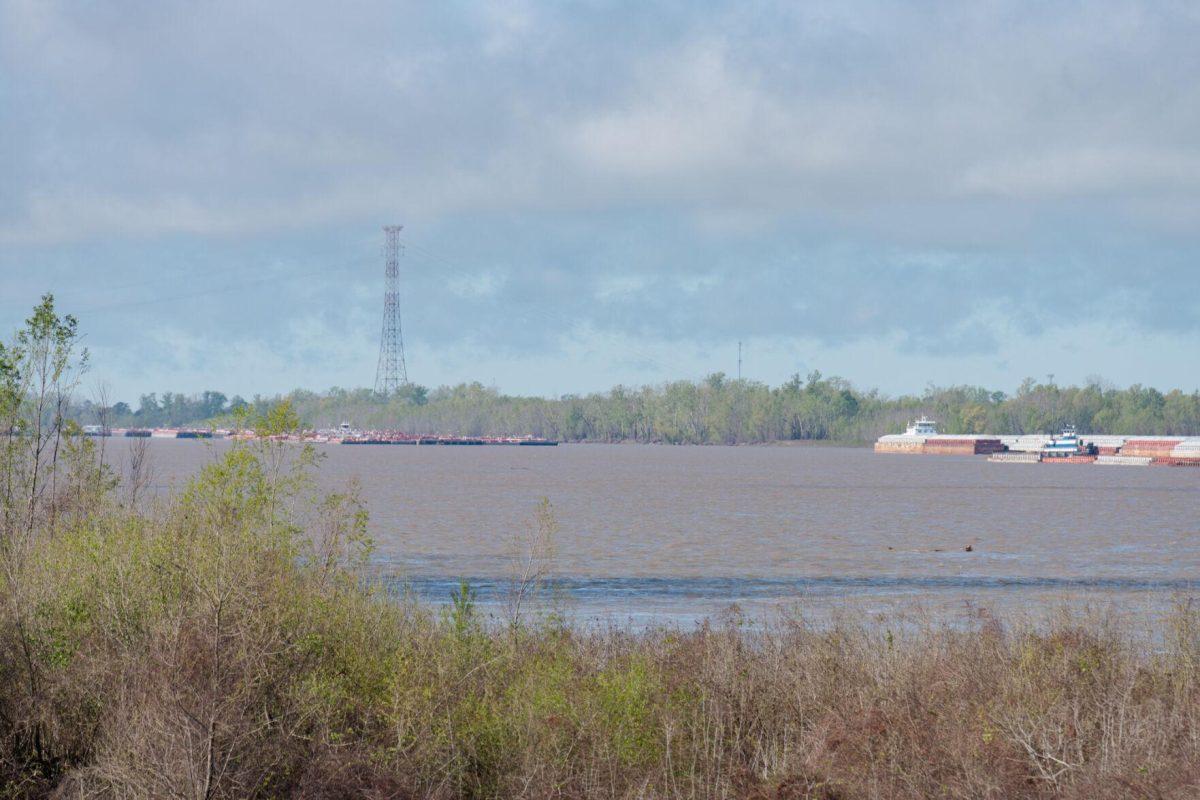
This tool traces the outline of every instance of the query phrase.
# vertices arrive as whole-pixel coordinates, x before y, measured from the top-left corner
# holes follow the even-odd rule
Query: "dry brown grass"
[[[1200,617],[1183,607],[1150,639],[1133,640],[1118,624],[1070,617],[1011,629],[990,620],[963,627],[833,623],[816,629],[793,617],[748,632],[734,621],[690,631],[579,630],[548,622],[486,627],[466,602],[444,613],[386,599],[243,541],[231,561],[226,608],[206,588],[211,543],[188,552],[191,566],[173,573],[159,523],[105,531],[110,543],[73,541],[40,567],[45,591],[34,592],[39,687],[31,692],[10,619],[4,619],[5,655],[0,661],[0,734],[6,796],[119,797],[374,797],[1105,798],[1192,798],[1200,791]]]
[[[365,519],[353,492],[309,500],[304,457],[268,443],[233,449],[198,475],[181,496],[150,511],[133,510],[105,480],[66,482],[55,514],[31,515],[19,548],[5,544],[0,583],[0,798],[635,798],[1192,798],[1200,796],[1200,614],[1185,604],[1151,631],[1136,633],[1120,622],[1065,614],[1033,625],[984,619],[965,625],[843,619],[811,627],[799,615],[747,630],[736,617],[691,631],[576,628],[523,613],[533,589],[508,604],[509,619],[485,625],[466,591],[445,611],[394,600],[358,580]],[[520,586],[533,587],[544,572],[541,544],[516,556]],[[554,528],[545,505],[535,519],[536,545]]]

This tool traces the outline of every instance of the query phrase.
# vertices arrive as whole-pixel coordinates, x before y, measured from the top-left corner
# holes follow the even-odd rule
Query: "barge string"
[[[939,434],[933,420],[923,417],[907,427],[903,434],[882,435],[876,442],[874,448],[877,453],[940,455],[987,455],[990,462],[1003,463],[1090,464],[1116,466],[1200,466],[1200,436],[1135,436],[1078,434],[1073,426],[1067,426],[1059,436],[1041,435]]]
[[[558,441],[536,436],[471,436],[411,434],[394,431],[356,431],[343,426],[336,430],[304,431],[274,438],[286,441],[355,445],[482,446],[558,446]],[[88,436],[169,439],[221,439],[250,440],[258,438],[254,432],[219,429],[179,428],[106,428],[96,425],[83,426],[83,433]]]

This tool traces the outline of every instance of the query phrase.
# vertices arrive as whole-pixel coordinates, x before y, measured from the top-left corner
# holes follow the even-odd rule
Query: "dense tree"
[[[920,395],[888,398],[875,391],[861,391],[843,379],[813,372],[805,376],[796,375],[778,387],[715,373],[699,381],[675,381],[651,387],[618,386],[606,392],[549,399],[505,395],[478,382],[430,389],[413,384],[386,398],[368,389],[333,388],[323,394],[299,389],[282,398],[257,396],[250,402],[210,390],[194,397],[172,392],[143,395],[136,413],[120,402],[109,408],[110,425],[230,425],[238,408],[261,415],[282,399],[288,399],[308,426],[331,429],[344,421],[361,428],[469,435],[530,434],[574,441],[585,440],[712,444],[728,444],[788,440],[870,441],[883,433],[901,431],[906,423],[920,414],[932,415],[948,433],[1052,433],[1068,423],[1093,433],[1200,435],[1200,392],[1162,391],[1137,385],[1121,390],[1093,380],[1080,387],[1024,381],[1013,395],[976,386],[929,387]],[[97,409],[86,403],[76,408],[76,416],[83,422],[94,421]]]

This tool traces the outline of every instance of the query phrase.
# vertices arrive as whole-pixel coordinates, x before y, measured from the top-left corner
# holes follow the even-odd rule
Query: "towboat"
[[[909,436],[934,436],[939,435],[934,421],[923,416],[907,427],[904,435]]]
[[[1050,443],[1044,446],[1041,453],[1044,458],[1065,458],[1076,456],[1095,455],[1097,449],[1094,445],[1082,443],[1073,425],[1066,425],[1059,436],[1052,436]]]

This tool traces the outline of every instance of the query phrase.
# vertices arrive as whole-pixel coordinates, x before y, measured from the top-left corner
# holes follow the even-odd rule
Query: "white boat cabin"
[[[935,422],[923,416],[906,428],[905,435],[920,436],[934,436],[938,434]]]

